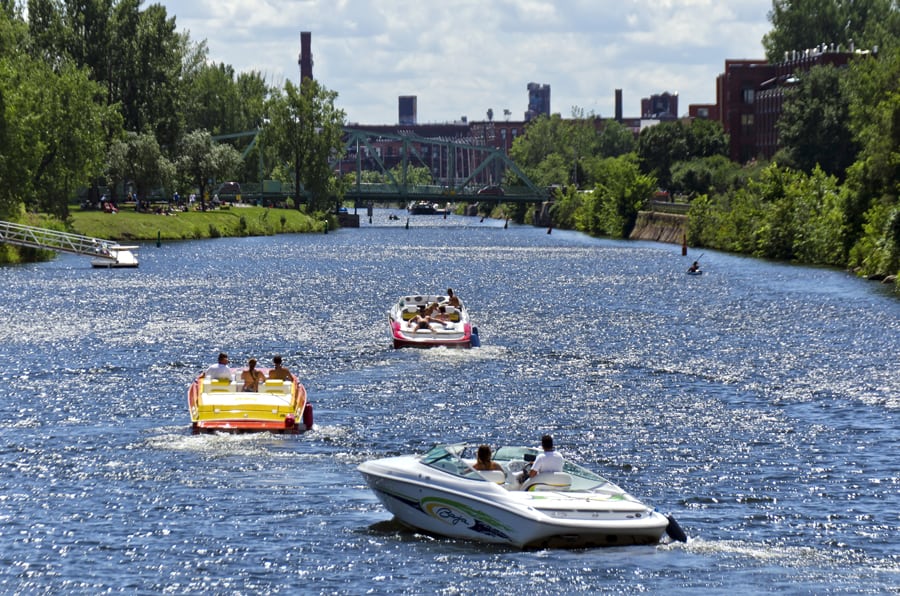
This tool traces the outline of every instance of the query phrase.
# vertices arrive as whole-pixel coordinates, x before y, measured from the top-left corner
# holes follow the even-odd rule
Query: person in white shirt
[[[551,435],[544,435],[541,441],[544,452],[539,454],[532,465],[531,469],[528,476],[534,478],[537,474],[545,472],[562,472],[564,461],[561,455],[554,450],[553,439]]]
[[[232,371],[228,364],[229,360],[227,354],[223,352],[218,355],[218,363],[209,367],[205,374],[206,378],[225,380],[232,380]]]

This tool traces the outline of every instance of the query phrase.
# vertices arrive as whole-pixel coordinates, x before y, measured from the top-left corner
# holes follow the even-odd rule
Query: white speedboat
[[[97,246],[96,250],[97,255],[90,260],[93,268],[136,268],[139,264],[137,257],[133,252],[139,248],[138,246],[112,245],[108,245],[104,243]]]
[[[504,470],[480,472],[474,469],[474,445],[448,444],[435,447],[422,456],[398,456],[364,462],[358,468],[383,505],[400,521],[409,526],[432,534],[513,546],[519,548],[612,546],[658,543],[665,532],[674,540],[686,541],[686,536],[672,517],[663,515],[606,479],[568,460],[562,473],[542,473],[521,483],[520,477],[540,451],[534,448],[509,446],[499,448],[492,457]]]
[[[480,346],[477,329],[471,325],[467,309],[461,302],[456,306],[449,306],[449,296],[413,294],[400,297],[392,306],[388,314],[391,337],[395,348],[410,347],[426,348],[443,346],[453,348],[466,348]],[[417,314],[430,305],[436,305],[435,309],[432,313],[430,322],[421,324],[414,323]]]

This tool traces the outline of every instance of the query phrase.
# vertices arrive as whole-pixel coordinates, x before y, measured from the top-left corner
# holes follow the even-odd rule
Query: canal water
[[[407,216],[402,212],[378,211],[360,227],[323,234],[144,244],[137,270],[94,270],[85,257],[64,255],[44,264],[0,267],[0,593],[229,593],[414,594],[721,593],[875,594],[900,592],[900,302],[886,287],[837,271],[693,250],[684,258],[678,246],[593,239],[577,233],[447,216]],[[690,542],[606,549],[521,551],[425,536],[395,523],[364,484],[356,465],[371,458],[425,450],[438,441],[465,441],[537,445],[542,433],[552,433],[562,451],[679,520]],[[316,429],[298,436],[190,434],[186,387],[221,349],[237,363],[254,356],[267,366],[276,352],[301,376],[315,408]],[[442,291],[450,286],[459,292],[481,333],[481,349],[394,350],[390,347],[386,311],[401,293]],[[686,267],[699,257],[705,274],[688,277]]]

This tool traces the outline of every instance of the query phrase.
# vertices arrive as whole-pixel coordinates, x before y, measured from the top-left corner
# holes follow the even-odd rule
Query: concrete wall
[[[666,243],[681,244],[684,240],[687,230],[687,216],[683,215],[646,211],[640,211],[638,216],[635,227],[628,238],[636,240],[647,240]]]

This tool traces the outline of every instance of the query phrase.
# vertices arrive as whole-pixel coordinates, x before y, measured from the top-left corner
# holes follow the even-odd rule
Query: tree
[[[635,224],[638,212],[651,197],[657,185],[657,181],[653,176],[642,173],[635,154],[629,154],[614,158],[607,158],[598,164],[599,170],[593,174],[598,181],[583,215],[576,214],[576,221],[580,221],[580,228],[590,233],[600,233],[616,238],[627,238]]]
[[[338,189],[332,168],[329,163],[330,158],[338,155],[342,149],[342,130],[346,114],[333,106],[338,93],[326,89],[313,79],[304,79],[299,88],[290,81],[286,81],[283,90],[276,92],[267,103],[267,120],[262,129],[262,140],[277,153],[282,161],[290,163],[293,170],[295,201],[298,208],[301,202],[301,188],[308,194],[309,208],[314,211],[326,211],[330,200],[329,195]]]
[[[656,176],[661,187],[668,188],[672,185],[672,166],[678,162],[727,154],[728,148],[728,139],[719,123],[697,118],[688,125],[681,121],[663,122],[642,130],[638,138],[637,153],[642,172]]]
[[[567,141],[563,146],[558,148],[559,153],[570,160],[571,168],[571,182],[577,186],[583,177],[580,173],[580,160],[595,155],[598,138],[594,124],[594,115],[586,116],[583,109],[576,107],[572,107],[572,118],[562,122],[561,134]]]
[[[175,146],[181,130],[179,116],[181,112],[179,99],[183,41],[175,29],[175,19],[167,17],[165,8],[159,4],[152,4],[144,11],[140,11],[141,0],[120,0],[112,9],[110,36],[111,58],[108,75],[104,77],[109,87],[109,103],[119,105],[123,115],[125,129],[131,131],[152,131],[161,146],[171,149]]]
[[[634,133],[619,122],[614,120],[609,120],[605,124],[599,136],[598,143],[598,151],[600,156],[605,157],[617,157],[634,151],[636,143]]]
[[[885,47],[896,44],[897,34],[900,29],[900,11],[895,0],[774,0],[768,16],[773,28],[762,39],[768,61],[775,63],[783,61],[785,56],[790,53],[816,47],[823,43],[828,45],[834,44],[846,50],[852,45],[861,48]]]
[[[842,90],[841,79],[843,69],[839,69],[832,66],[817,66],[799,76],[801,82],[787,92],[782,115],[778,123],[778,127],[781,149],[775,160],[810,174],[818,164],[826,173],[843,178],[846,170],[855,159],[857,150],[849,126],[849,103]]]
[[[531,181],[540,186],[575,184],[584,181],[583,161],[596,154],[598,138],[593,123],[593,116],[585,117],[580,108],[573,108],[573,120],[563,120],[559,114],[538,117],[527,125],[524,134],[516,138],[510,150],[510,157]]]
[[[0,171],[3,175],[5,197],[0,208],[13,213],[19,203],[29,209],[47,212],[63,218],[68,215],[68,200],[75,196],[77,190],[102,170],[103,140],[106,128],[114,125],[114,112],[103,105],[101,88],[89,80],[87,71],[77,68],[69,60],[58,63],[55,71],[50,65],[21,53],[0,58],[0,101],[2,109],[3,144],[0,148]]]
[[[161,186],[169,186],[174,176],[174,166],[163,155],[154,135],[147,133],[140,134],[128,132],[124,140],[115,141],[110,147],[107,161],[108,165],[107,174],[115,182],[130,182],[134,185],[135,199],[140,207],[141,200],[148,198],[153,190]]]
[[[184,177],[190,180],[198,189],[201,200],[201,208],[205,210],[206,205],[208,181],[226,177],[235,171],[239,166],[241,157],[234,148],[226,144],[216,144],[212,139],[212,135],[207,130],[196,130],[183,136],[178,145],[179,156],[176,162],[176,169]]]
[[[637,146],[637,153],[642,171],[647,174],[652,174],[657,178],[661,187],[668,188],[671,183],[671,168],[674,163],[688,159],[689,155],[685,126],[679,121],[663,122],[643,129],[639,135]]]
[[[566,154],[566,149],[562,117],[558,114],[554,114],[548,117],[544,115],[534,119],[527,124],[523,135],[518,136],[513,142],[510,152],[511,159],[531,178],[530,169],[537,167],[540,163],[550,155],[556,153],[562,155]]]
[[[860,148],[859,159],[848,169],[846,189],[845,217],[849,228],[846,237],[850,251],[850,265],[861,267],[865,274],[884,274],[897,273],[900,268],[900,152],[900,47],[894,46],[881,53],[877,59],[868,58],[854,61],[845,80],[852,128]]]
[[[739,165],[722,155],[698,158],[673,164],[671,170],[671,184],[669,190],[676,193],[694,196],[709,193],[722,193],[735,186],[740,169]]]

